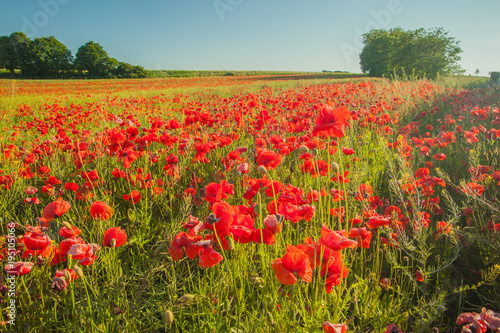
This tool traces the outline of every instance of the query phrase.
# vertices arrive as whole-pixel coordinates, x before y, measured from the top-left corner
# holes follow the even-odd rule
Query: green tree
[[[143,78],[147,76],[147,72],[143,67],[139,66],[134,66],[130,64],[126,63],[120,62],[116,69],[113,72],[114,75],[119,78]]]
[[[400,75],[412,73],[420,77],[424,76],[433,79],[440,75],[460,74],[464,72],[458,63],[462,51],[457,40],[449,35],[443,28],[436,28],[428,30],[422,28],[416,30],[405,31],[400,28],[388,30],[373,30],[363,35],[363,41],[364,47],[360,55],[360,63],[362,71],[372,76],[390,76],[394,74]]]
[[[27,54],[28,58],[27,62],[23,64],[21,68],[24,75],[30,77],[50,77],[59,76],[60,72],[71,69],[73,61],[71,53],[64,44],[57,40],[54,36],[47,37],[35,38],[29,45]]]
[[[390,71],[390,59],[389,54],[386,50],[390,49],[392,44],[392,37],[387,30],[372,30],[371,32],[363,36],[364,40],[363,41],[365,45],[361,54],[360,55],[360,63],[363,73],[367,73],[372,76],[382,76]]]
[[[8,55],[10,44],[10,42],[8,36],[0,36],[0,68],[7,68],[8,66]]]
[[[96,43],[91,40],[84,45],[79,48],[76,54],[75,61],[74,63],[77,69],[82,70],[88,71],[89,75],[102,77],[107,76],[118,66],[118,62],[115,58],[110,58],[107,53],[100,44]]]
[[[15,69],[21,68],[23,64],[27,61],[27,53],[28,47],[30,40],[25,33],[21,32],[15,32],[7,36],[0,36],[0,68],[5,68],[11,71],[12,75]]]

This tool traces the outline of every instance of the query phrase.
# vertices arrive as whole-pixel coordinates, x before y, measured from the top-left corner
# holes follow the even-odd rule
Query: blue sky
[[[374,28],[388,29],[399,26],[406,29],[442,27],[458,40],[463,50],[461,65],[471,74],[479,67],[482,76],[493,70],[500,70],[500,0],[464,0],[360,0],[346,1],[324,0],[146,0],[139,1],[95,0],[38,0],[28,1],[0,0],[0,35],[7,35],[16,31],[24,31],[30,38],[53,35],[75,54],[80,46],[91,40],[101,44],[109,55],[119,60],[150,69],[223,70],[280,70],[303,71],[340,70],[359,72],[360,35]]]

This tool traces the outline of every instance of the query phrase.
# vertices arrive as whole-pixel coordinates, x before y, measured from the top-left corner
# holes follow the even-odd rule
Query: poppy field
[[[0,188],[1,328],[6,331],[35,332],[495,332],[500,331],[500,94],[483,79],[396,80],[360,78],[233,76],[223,77],[150,79],[138,80],[0,81]]]

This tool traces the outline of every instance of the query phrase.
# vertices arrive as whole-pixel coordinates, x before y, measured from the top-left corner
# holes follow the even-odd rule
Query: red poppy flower
[[[100,179],[100,176],[99,178],[98,174],[97,170],[94,170],[90,171],[83,171],[82,170],[81,175],[87,182],[91,183],[96,180]]]
[[[66,256],[60,250],[60,248],[54,247],[54,251],[53,249],[50,265],[50,266],[54,266],[55,265],[66,261]]]
[[[104,202],[96,201],[91,205],[90,209],[90,213],[91,215],[94,219],[105,220],[109,219],[112,215],[113,213],[113,209],[105,203]]]
[[[437,233],[442,234],[442,233],[447,234],[452,230],[452,225],[449,223],[442,221],[438,222],[437,221],[436,229],[437,227]]]
[[[371,185],[367,184],[362,184],[358,187],[357,192],[357,194],[355,198],[356,200],[361,201],[365,199],[370,199],[372,194],[373,194],[373,189]]]
[[[386,331],[385,329],[384,333],[402,333],[402,330],[397,328],[396,324],[392,323],[387,326],[386,327]]]
[[[466,184],[462,189],[464,193],[470,196],[481,196],[484,190],[484,187],[478,183],[470,182]]]
[[[252,234],[253,236],[252,240],[256,243],[263,243],[269,245],[270,245],[274,244],[276,239],[275,237],[275,233],[274,233],[270,230],[266,228],[261,228],[263,229],[258,229],[254,230]]]
[[[107,247],[119,247],[123,245],[127,242],[127,236],[124,230],[123,230],[119,227],[114,227],[116,228],[111,228],[105,231],[103,244]],[[113,246],[112,242],[113,238],[115,243]]]
[[[38,190],[37,188],[32,186],[28,186],[25,190],[25,193],[29,195],[34,195]]]
[[[345,155],[351,155],[355,153],[355,151],[353,149],[344,147],[343,146],[342,151]]]
[[[89,244],[73,244],[67,253],[67,255],[71,255],[73,259],[80,260],[80,259],[84,259],[88,257],[92,257],[94,253],[93,245]]]
[[[71,237],[73,238],[67,238],[61,241],[59,245],[59,247],[61,254],[66,255],[67,253],[74,244],[82,244],[86,243],[80,238],[76,237]]]
[[[270,181],[265,188],[265,191],[266,195],[272,198],[273,198],[279,195],[280,193],[285,187],[281,182],[277,181]]]
[[[347,232],[344,230],[339,231],[335,231],[329,230],[324,223],[321,230],[321,237],[318,243],[326,246],[333,250],[339,250],[347,248],[354,248],[357,246],[357,242],[347,238]]]
[[[199,261],[199,266],[205,268],[212,267],[216,265],[221,261],[223,260],[223,257],[210,246],[206,246],[202,248]]]
[[[264,166],[267,170],[271,170],[276,168],[280,163],[282,159],[282,155],[278,153],[276,153],[268,149],[258,150],[258,155],[256,161],[259,167],[260,166]]]
[[[372,235],[371,231],[369,231],[364,227],[360,228],[352,228],[349,232],[349,237],[358,239],[357,240],[357,246],[361,248],[369,248],[370,246],[370,242]]]
[[[324,332],[327,333],[346,333],[348,328],[346,324],[333,324],[329,322],[324,322],[321,324]]]
[[[391,281],[390,278],[382,278],[379,283],[382,289],[387,290],[389,289],[391,285]]]
[[[201,229],[211,230],[216,233],[219,238],[229,235],[229,226],[233,224],[233,221],[238,212],[238,208],[230,205],[227,202],[221,201],[213,204],[212,209],[213,214],[210,214],[206,221],[203,225]]]
[[[49,203],[44,209],[42,214],[42,218],[46,221],[50,221],[55,218],[60,216],[67,212],[71,207],[71,205],[67,202],[63,200],[56,200],[56,201]]]
[[[66,183],[65,182],[64,187],[67,191],[71,191],[75,192],[78,191],[79,187],[78,184],[74,183]]]
[[[415,176],[418,178],[421,178],[425,176],[430,174],[430,170],[426,168],[420,168],[415,172]]]
[[[42,250],[51,243],[51,241],[47,234],[33,232],[29,232],[25,234],[23,238],[23,242],[26,244],[26,248],[30,250]]]
[[[316,119],[316,124],[312,131],[312,136],[318,136],[318,135],[330,137],[345,137],[345,128],[350,118],[350,114],[349,110],[345,107],[341,107],[334,109],[327,105],[323,105],[321,109],[320,113]]]
[[[212,182],[205,188],[205,200],[211,203],[218,202],[224,199],[228,199],[228,195],[234,195],[234,185],[229,184],[224,180],[220,183],[221,184]]]
[[[189,233],[184,232],[180,232],[173,240],[169,249],[169,253],[174,261],[178,261],[184,257],[184,251],[190,260],[194,259],[199,253],[201,249],[201,246],[196,245],[195,242],[198,242],[202,237],[197,235],[197,230],[200,227],[194,227],[190,229]]]
[[[281,228],[281,224],[280,224],[276,215],[267,215],[263,221],[266,228],[267,229],[273,233],[275,233],[279,232]]]
[[[242,174],[247,174],[249,171],[249,167],[248,163],[242,163],[237,166],[237,171]]]
[[[23,201],[27,204],[39,204],[41,203],[39,199],[36,197],[32,198],[27,198]]]
[[[434,159],[438,160],[442,161],[440,160],[445,160],[447,158],[445,154],[443,153],[438,153],[440,154],[436,154],[432,156]]]
[[[60,228],[59,233],[62,237],[67,238],[77,237],[77,236],[81,234],[81,230],[78,228],[74,226],[71,226],[71,229],[67,227],[64,226]]]
[[[139,191],[133,190],[130,195],[123,195],[123,199],[130,202],[131,203],[136,204],[140,201],[141,197],[141,195]]]
[[[29,262],[22,262],[20,261],[13,264],[8,263],[5,267],[5,272],[11,275],[16,275],[18,276],[28,274],[31,270],[33,266],[33,263]]]
[[[310,283],[312,280],[312,265],[307,254],[303,252],[296,247],[288,244],[286,254],[281,258],[275,259],[272,265],[277,278],[284,284],[290,285],[291,284],[295,284],[297,280],[295,273],[305,281]]]

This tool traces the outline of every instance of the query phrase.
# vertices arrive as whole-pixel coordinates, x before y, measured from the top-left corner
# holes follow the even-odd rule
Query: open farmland
[[[319,332],[322,327],[325,332],[429,332],[434,326],[441,332],[454,332],[459,324],[472,322],[464,312],[477,312],[482,326],[499,329],[494,316],[480,309],[500,310],[500,268],[499,149],[500,125],[499,93],[479,79],[469,82],[453,79],[404,81],[364,78],[340,79],[302,76],[242,76],[129,80],[0,81],[0,199],[3,294],[13,292],[17,330],[27,332],[137,332]],[[9,304],[4,301],[0,319],[9,331]]]

